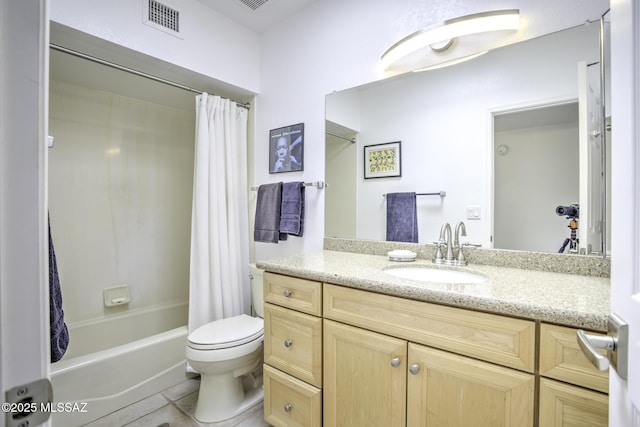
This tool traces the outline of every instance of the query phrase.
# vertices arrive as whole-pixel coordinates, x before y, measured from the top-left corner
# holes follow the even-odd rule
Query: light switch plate
[[[466,219],[469,220],[477,220],[481,219],[481,208],[478,206],[467,206],[466,209]]]

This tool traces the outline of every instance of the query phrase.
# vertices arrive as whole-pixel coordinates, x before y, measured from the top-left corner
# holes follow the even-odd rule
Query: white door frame
[[[18,386],[49,377],[49,341],[48,256],[46,181],[47,159],[45,144],[47,134],[49,25],[48,0],[0,0],[0,361],[0,382],[3,403],[7,391]],[[7,420],[3,412],[0,416],[0,426],[4,426]]]
[[[640,254],[640,66],[640,0],[611,0],[611,30],[612,154],[612,276],[611,310],[629,324],[628,380],[624,380],[618,376],[615,370],[610,370],[610,426],[640,427],[640,332]]]

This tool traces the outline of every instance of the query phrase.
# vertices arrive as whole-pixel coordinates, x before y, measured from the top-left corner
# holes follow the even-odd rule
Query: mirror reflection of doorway
[[[498,114],[494,116],[494,223],[493,246],[499,249],[557,252],[566,238],[570,237],[569,220],[556,214],[557,206],[579,203],[579,137],[578,102],[566,103]]]

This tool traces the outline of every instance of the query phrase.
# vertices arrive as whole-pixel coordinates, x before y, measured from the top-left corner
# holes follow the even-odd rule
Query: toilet
[[[200,327],[189,334],[186,355],[187,361],[201,376],[200,387],[194,417],[204,423],[223,421],[243,412],[263,400],[262,376],[263,341],[264,337],[262,271],[250,264],[252,304],[257,317],[252,317],[244,314],[211,322]]]

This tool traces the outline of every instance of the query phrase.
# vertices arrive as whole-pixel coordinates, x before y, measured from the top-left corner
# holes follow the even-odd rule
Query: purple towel
[[[258,242],[273,243],[277,244],[279,240],[287,240],[287,234],[281,233],[279,229],[281,212],[282,198],[282,190],[283,186],[282,181],[278,183],[259,185],[257,197],[254,230],[254,241]]]
[[[418,243],[418,232],[416,202],[416,192],[407,192],[405,193],[388,193],[386,196],[387,212],[386,241],[411,242]]]
[[[62,296],[61,292],[55,252],[51,235],[50,224],[49,220],[49,280],[50,302],[50,359],[52,363],[60,360],[65,353],[69,342],[69,336],[67,327],[64,321],[64,314],[62,306]]]
[[[304,182],[290,182],[284,184],[282,195],[282,203],[279,228],[281,232],[296,236],[303,236],[304,220],[305,191]]]

